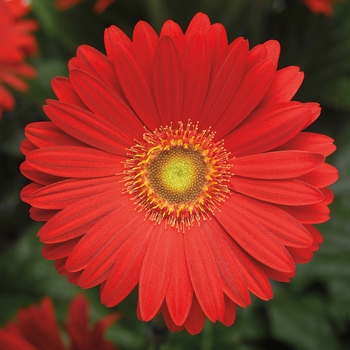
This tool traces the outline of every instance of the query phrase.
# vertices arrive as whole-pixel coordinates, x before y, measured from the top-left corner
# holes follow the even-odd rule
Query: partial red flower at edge
[[[30,19],[21,19],[30,11],[30,7],[26,2],[19,0],[0,0],[0,93],[0,119],[3,111],[8,111],[13,109],[15,105],[15,101],[12,95],[5,85],[9,86],[19,91],[24,92],[28,90],[28,84],[21,78],[32,78],[36,76],[36,70],[23,60],[28,56],[34,56],[37,52],[37,43],[32,31],[37,30],[38,26],[37,21]]]
[[[340,1],[338,0],[301,0],[306,4],[304,5],[308,6],[311,11],[317,14],[323,14],[327,16],[331,16],[334,14],[334,10],[333,6],[335,2]]]
[[[8,322],[5,328],[0,330],[0,350],[97,350],[117,350],[111,343],[103,338],[104,333],[109,326],[114,322],[119,319],[118,313],[112,313],[96,323],[92,328],[90,325],[88,311],[88,300],[82,295],[78,295],[72,301],[70,305],[67,321],[64,327],[67,333],[69,341],[69,345],[65,345],[65,341],[61,340],[60,329],[57,323],[52,301],[49,297],[45,297],[39,305],[34,305],[20,310],[17,315],[16,320]]]
[[[327,221],[333,196],[328,186],[337,180],[338,170],[324,162],[326,156],[334,152],[333,140],[328,136],[304,131],[320,114],[319,104],[290,101],[303,81],[303,73],[295,66],[277,69],[280,48],[278,42],[272,40],[250,49],[247,40],[238,38],[228,45],[225,28],[220,24],[211,24],[206,14],[197,13],[184,33],[174,21],[165,21],[159,37],[149,24],[141,21],[135,26],[132,41],[118,27],[112,26],[105,31],[106,56],[86,44],[78,48],[77,55],[69,62],[70,78],[57,77],[51,83],[58,100],[48,100],[44,109],[50,121],[29,124],[25,130],[26,139],[21,147],[26,159],[21,166],[22,174],[33,181],[21,191],[21,198],[32,206],[30,211],[32,219],[47,222],[38,233],[45,257],[54,261],[58,272],[83,288],[101,285],[101,302],[108,306],[117,305],[138,285],[138,318],[147,322],[162,312],[170,331],[186,329],[192,334],[200,333],[206,318],[229,325],[234,323],[236,304],[244,308],[251,303],[250,292],[266,301],[273,296],[269,279],[286,282],[295,275],[295,264],[309,262],[323,238],[313,225]]]
[[[84,1],[85,0],[55,0],[56,7],[61,10],[66,10]],[[97,13],[101,13],[107,9],[115,0],[97,0],[94,6],[94,11]]]

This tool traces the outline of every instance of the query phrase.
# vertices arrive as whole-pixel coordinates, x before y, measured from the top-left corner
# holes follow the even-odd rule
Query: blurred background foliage
[[[30,82],[30,91],[26,95],[15,93],[17,104],[15,111],[5,114],[0,125],[0,326],[13,316],[18,308],[40,300],[45,295],[51,295],[62,321],[66,314],[68,302],[80,289],[66,281],[65,277],[58,275],[51,262],[45,260],[41,255],[41,245],[35,236],[40,225],[29,220],[28,207],[19,200],[19,191],[28,182],[20,174],[18,168],[23,159],[19,149],[24,127],[29,122],[45,119],[41,106],[45,103],[45,99],[54,97],[49,81],[56,76],[67,76],[67,63],[80,44],[88,44],[104,52],[103,30],[114,23],[131,37],[134,25],[140,20],[148,21],[158,32],[163,22],[170,18],[177,22],[185,29],[193,15],[199,11],[207,13],[213,22],[221,22],[226,26],[230,42],[239,35],[248,38],[252,46],[270,39],[278,39],[282,46],[280,66],[297,65],[305,72],[305,80],[295,99],[302,101],[318,101],[323,108],[321,116],[310,130],[325,133],[335,139],[339,150],[328,160],[340,170],[340,180],[332,187],[336,198],[331,206],[332,216],[330,221],[318,227],[324,236],[324,242],[310,264],[298,266],[297,275],[290,284],[274,283],[274,298],[267,303],[254,298],[251,307],[238,310],[235,324],[230,328],[208,322],[200,335],[192,336],[185,332],[169,334],[161,350],[190,349],[224,349],[247,350],[278,349],[295,350],[350,349],[350,125],[350,1],[346,0],[335,4],[335,16],[314,15],[300,0],[117,0],[99,16],[92,11],[94,0],[84,2],[66,11],[58,11],[51,0],[32,0],[32,17],[39,21],[40,29],[36,34],[40,49],[39,55],[30,61],[38,71],[38,77]],[[122,311],[123,318],[109,329],[108,336],[120,349],[152,349],[149,324],[138,321],[136,315],[137,295],[135,291],[116,308]],[[99,289],[84,291],[90,299],[92,306],[92,318],[95,320],[110,312],[99,303]]]

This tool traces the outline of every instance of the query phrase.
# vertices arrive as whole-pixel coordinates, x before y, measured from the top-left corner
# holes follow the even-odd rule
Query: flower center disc
[[[150,162],[149,171],[149,176],[151,185],[154,189],[158,196],[172,204],[183,202],[189,202],[195,200],[196,198],[201,192],[206,180],[205,176],[207,171],[206,165],[201,154],[197,151],[181,148],[172,148],[168,151],[161,151],[156,158]]]
[[[183,232],[186,227],[190,228],[195,220],[199,222],[214,213],[219,203],[225,200],[229,191],[226,185],[231,175],[229,163],[227,164],[228,154],[223,146],[223,141],[213,143],[214,133],[209,130],[198,131],[198,125],[193,125],[189,121],[185,127],[180,121],[178,128],[174,129],[170,126],[162,127],[152,133],[148,132],[143,135],[144,142],[137,143],[130,149],[129,158],[125,163],[125,193],[129,193],[139,211],[146,211],[146,216],[155,223],[165,222],[165,224],[175,227]]]

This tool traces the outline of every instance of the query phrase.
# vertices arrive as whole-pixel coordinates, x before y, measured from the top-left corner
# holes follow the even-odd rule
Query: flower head
[[[333,4],[338,0],[302,0],[310,9],[313,12],[317,14],[323,14],[327,16],[332,16],[334,13]]]
[[[15,104],[14,98],[4,85],[7,85],[22,92],[27,91],[28,85],[22,79],[22,77],[29,78],[33,78],[36,74],[35,69],[23,61],[26,57],[35,55],[37,51],[37,42],[32,34],[37,28],[37,22],[30,19],[22,19],[21,17],[27,14],[30,10],[30,6],[21,0],[0,0],[0,92],[0,117],[3,110],[11,110]]]
[[[61,10],[66,10],[84,1],[85,0],[55,0],[56,6]],[[101,13],[106,10],[106,8],[112,4],[115,0],[97,0],[94,6],[94,11],[97,13]]]
[[[273,297],[269,279],[288,282],[295,272],[295,264],[309,261],[323,238],[312,225],[328,220],[332,192],[326,187],[337,180],[337,170],[323,161],[335,148],[332,139],[323,135],[302,131],[319,116],[319,104],[291,101],[303,79],[303,73],[295,66],[277,70],[280,45],[273,40],[249,49],[247,40],[239,38],[228,44],[225,29],[221,24],[210,24],[208,17],[200,12],[191,21],[185,33],[172,21],[165,22],[159,35],[145,22],[137,23],[131,40],[114,25],[105,31],[106,56],[88,46],[81,46],[69,64],[70,78],[56,77],[51,84],[59,100],[48,100],[44,110],[51,121],[34,123],[26,127],[22,150],[26,157],[20,171],[33,182],[22,190],[22,199],[31,205],[31,215],[34,220],[47,221],[38,234],[44,245],[43,254],[48,259],[53,259],[59,272],[84,289],[101,284],[101,302],[108,306],[118,305],[138,284],[138,317],[146,322],[162,311],[170,330],[186,329],[193,335],[201,330],[206,318],[229,325],[234,322],[236,304],[244,308],[251,302],[250,292],[265,300]]]
[[[45,350],[49,349],[56,350],[117,350],[110,342],[103,339],[103,334],[110,325],[119,318],[118,314],[114,313],[97,322],[92,329],[89,324],[88,307],[88,302],[84,296],[80,295],[74,298],[71,302],[67,321],[64,327],[67,333],[70,345],[66,346],[60,335],[60,330],[58,326],[53,308],[52,300],[47,297],[43,299],[40,305],[34,305],[19,311],[15,320],[8,323],[4,329],[0,329],[0,349],[12,350]]]

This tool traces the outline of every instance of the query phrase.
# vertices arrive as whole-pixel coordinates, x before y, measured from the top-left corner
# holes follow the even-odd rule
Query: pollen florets
[[[172,125],[158,128],[153,132],[147,132],[143,135],[144,143],[137,142],[129,151],[132,158],[125,162],[125,179],[126,192],[131,194],[137,208],[141,211],[146,210],[146,216],[156,223],[163,221],[167,224],[175,227],[179,230],[184,230],[185,226],[190,227],[195,220],[199,223],[201,218],[205,219],[217,209],[219,203],[225,200],[229,191],[226,184],[230,177],[230,166],[227,162],[228,154],[224,148],[223,141],[213,142],[214,134],[210,129],[199,132],[198,126],[188,122],[185,127],[183,123],[179,122],[178,128],[174,129]]]

